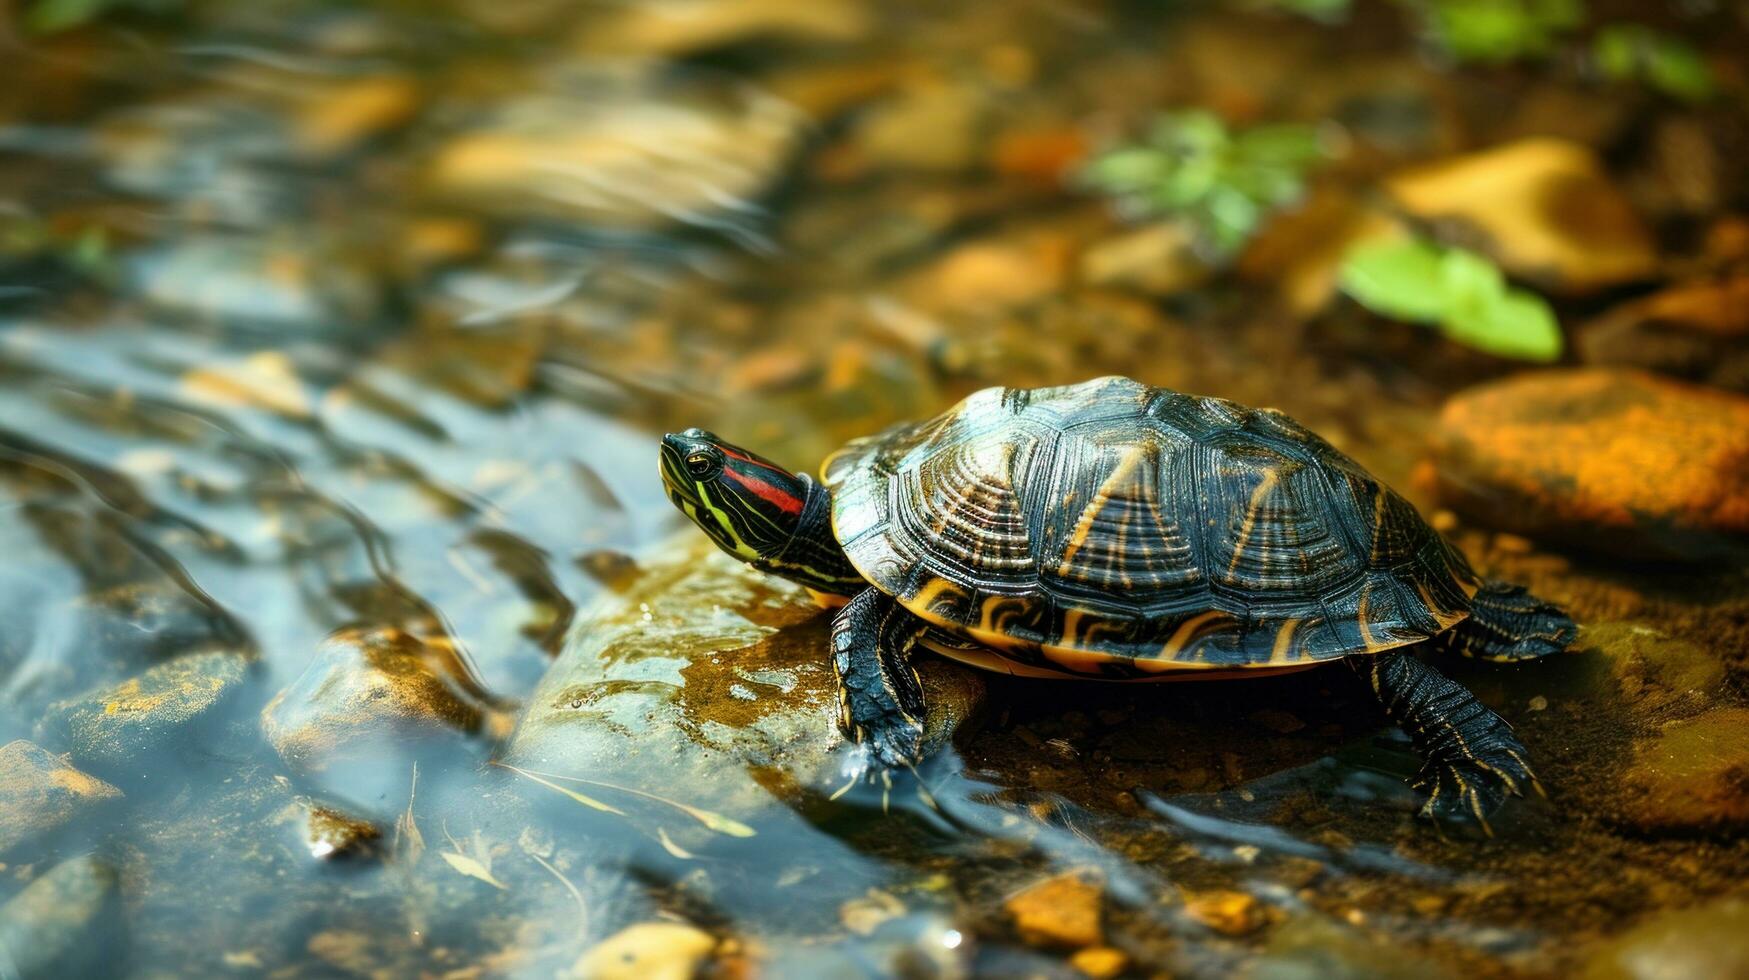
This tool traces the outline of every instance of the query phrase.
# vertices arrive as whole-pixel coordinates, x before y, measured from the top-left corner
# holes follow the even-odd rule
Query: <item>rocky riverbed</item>
[[[1594,0],[1577,22],[1524,17],[1478,36],[1455,2],[950,5],[720,0],[581,6],[545,2],[254,6],[37,0],[0,9],[0,663],[0,978],[81,975],[742,977],[1735,976],[1749,963],[1749,701],[1749,412],[1743,287],[1749,266],[1745,21],[1725,4],[1658,11]],[[1511,802],[1484,837],[1417,821],[1413,754],[1342,667],[1233,683],[1112,686],[1006,678],[928,656],[928,762],[869,780],[837,732],[826,610],[713,549],[664,499],[654,449],[661,432],[702,424],[804,470],[849,438],[942,410],[982,386],[1062,384],[1111,373],[1288,412],[1400,491],[1486,575],[1520,582],[1572,611],[1582,630],[1571,652],[1518,666],[1436,660],[1516,726],[1548,794]]]

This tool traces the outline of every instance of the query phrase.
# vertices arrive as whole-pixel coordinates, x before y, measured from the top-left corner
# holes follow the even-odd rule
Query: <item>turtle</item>
[[[1540,788],[1524,747],[1505,720],[1417,655],[1434,647],[1493,661],[1518,661],[1560,653],[1573,643],[1577,626],[1563,610],[1514,584],[1486,579],[1402,497],[1320,436],[1278,411],[1165,389],[1114,376],[1054,388],[985,388],[939,415],[853,440],[824,460],[819,478],[788,469],[698,427],[663,437],[659,465],[667,494],[720,548],[757,569],[791,580],[839,606],[832,622],[830,652],[840,695],[839,727],[881,772],[918,763],[923,742],[924,690],[912,661],[921,648],[985,669],[1026,677],[1120,681],[1214,680],[1273,675],[1341,660],[1357,673],[1424,762],[1410,784],[1425,795],[1423,817],[1482,823],[1510,796]]]

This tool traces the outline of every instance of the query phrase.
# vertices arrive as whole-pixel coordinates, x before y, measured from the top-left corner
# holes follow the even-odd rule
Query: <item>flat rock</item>
[[[1455,237],[1486,252],[1509,272],[1547,289],[1569,293],[1585,293],[1654,276],[1658,259],[1650,233],[1592,151],[1577,143],[1538,137],[1414,168],[1389,178],[1384,186],[1392,197],[1410,216],[1443,225]]]
[[[75,760],[100,772],[127,772],[138,757],[174,742],[242,685],[248,672],[250,657],[237,651],[221,650],[179,656],[118,684],[51,706],[42,727],[65,735]]]
[[[1600,947],[1590,958],[1581,975],[1588,980],[1712,980],[1718,978],[1749,976],[1749,902],[1739,898],[1726,898],[1693,908],[1660,913]]]
[[[425,189],[435,198],[498,217],[573,221],[593,227],[634,231],[660,230],[680,223],[730,231],[757,209],[753,202],[774,182],[800,143],[804,119],[795,108],[747,87],[722,84],[661,84],[638,74],[604,72],[560,80],[539,94],[525,95],[499,107],[479,126],[457,133],[432,153],[424,174]]]
[[[1702,646],[1666,635],[1642,625],[1629,622],[1587,624],[1581,628],[1579,648],[1603,654],[1584,666],[1613,682],[1613,691],[1592,690],[1597,694],[1614,694],[1644,717],[1655,714],[1668,717],[1675,713],[1691,713],[1707,706],[1726,688],[1727,674],[1722,658]]]
[[[836,727],[839,705],[828,651],[830,619],[799,588],[751,569],[721,553],[701,535],[691,532],[641,563],[635,581],[580,617],[564,650],[530,699],[502,761],[525,769],[587,778],[711,808],[741,820],[786,809],[777,798],[837,790],[849,750]],[[977,672],[930,656],[919,662],[929,705],[925,748],[939,751],[981,705],[985,684]],[[625,796],[578,787],[613,804]]]
[[[54,968],[81,954],[80,944],[88,941],[88,935],[113,890],[116,877],[113,869],[99,858],[89,855],[64,861],[29,884],[24,890],[0,907],[0,975],[8,978],[47,976],[59,972]]]
[[[1617,306],[1579,329],[1575,343],[1581,358],[1589,363],[1640,367],[1677,377],[1749,393],[1749,274],[1741,274],[1680,284]]]
[[[1493,528],[1570,542],[1581,547],[1635,557],[1708,559],[1740,552],[1749,539],[1749,398],[1669,381],[1637,371],[1591,368],[1525,374],[1465,391],[1447,402],[1431,442],[1436,490],[1445,504]]]
[[[28,840],[64,826],[91,808],[122,795],[114,786],[74,768],[31,742],[19,740],[0,747],[0,855]]]
[[[1716,708],[1695,717],[1666,724],[1657,734],[1637,741],[1622,780],[1620,818],[1641,831],[1683,833],[1739,830],[1749,823],[1749,710],[1744,707]]]

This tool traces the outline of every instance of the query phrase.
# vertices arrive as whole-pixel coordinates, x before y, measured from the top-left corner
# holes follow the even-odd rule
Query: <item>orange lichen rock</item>
[[[1711,558],[1749,548],[1749,397],[1664,380],[1631,370],[1579,369],[1527,374],[1467,391],[1452,399],[1441,414],[1432,445],[1435,490],[1446,504],[1494,528],[1573,542],[1589,548],[1648,558]]]

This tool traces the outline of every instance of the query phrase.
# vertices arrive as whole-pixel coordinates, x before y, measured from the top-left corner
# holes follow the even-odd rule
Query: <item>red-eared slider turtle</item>
[[[1429,794],[1424,815],[1477,819],[1536,780],[1508,723],[1411,653],[1431,641],[1489,660],[1519,660],[1562,651],[1576,635],[1571,618],[1517,586],[1478,579],[1466,561],[1405,500],[1327,442],[1282,414],[1113,377],[1055,389],[985,389],[935,418],[853,441],[825,462],[822,482],[790,471],[698,428],[664,437],[660,467],[669,495],[725,552],[823,594],[848,597],[833,623],[832,656],[841,685],[841,728],[885,767],[911,764],[919,751],[924,694],[908,659],[917,643],[980,667],[1020,675],[1133,681],[1251,677],[1346,658],[1426,760],[1413,785]]]

